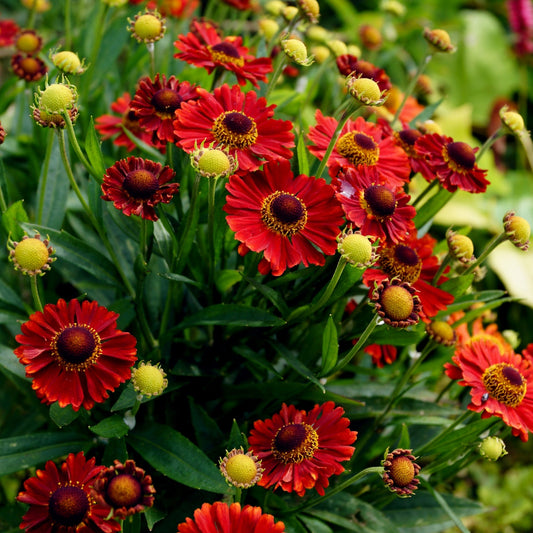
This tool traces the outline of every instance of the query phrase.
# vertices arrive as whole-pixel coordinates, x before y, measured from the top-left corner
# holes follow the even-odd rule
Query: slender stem
[[[41,180],[39,189],[37,215],[37,222],[40,226],[42,223],[42,219],[44,207],[45,195],[48,173],[50,159],[54,140],[54,133],[53,129],[49,129],[47,133],[46,149],[41,172]]]
[[[448,252],[441,262],[441,263],[432,281],[432,285],[437,285],[440,278],[446,268],[451,262],[453,258],[451,254]]]
[[[476,154],[476,161],[479,162],[484,154],[494,143],[497,139],[505,135],[505,130],[501,127],[489,137],[485,141],[478,152]]]
[[[422,479],[422,485],[425,486],[445,512],[459,529],[463,533],[469,533],[469,531],[464,525],[457,515],[453,511],[446,502],[444,498],[438,493],[435,490],[428,482]]]
[[[0,183],[0,207],[1,213],[5,213],[8,207],[7,204],[4,194],[3,190],[3,186],[5,181],[5,169],[2,161],[0,157],[0,176],[3,178]]]
[[[33,0],[29,14],[28,20],[26,24],[26,29],[32,29],[35,21],[36,11],[38,0]]]
[[[495,236],[487,245],[483,251],[477,259],[471,264],[468,267],[463,273],[462,275],[466,275],[470,273],[487,258],[490,253],[500,244],[508,239],[507,233],[503,232],[500,234]]]
[[[67,110],[62,116],[65,120],[67,133],[70,143],[79,160],[91,175],[96,179],[99,184],[103,181],[103,176],[101,176],[96,172],[83,153],[81,148],[77,140],[72,121]]]
[[[234,503],[240,503],[241,501],[242,493],[242,489],[238,487],[236,487],[235,490],[234,497],[233,499]]]
[[[283,70],[286,65],[288,60],[286,54],[283,52],[279,52],[274,72],[270,80],[269,80],[265,97],[268,100]]]
[[[533,171],[533,143],[530,136],[529,132],[526,130],[518,133],[517,136],[522,146],[528,161],[530,167]]]
[[[214,281],[215,268],[216,264],[215,250],[214,227],[215,203],[216,186],[218,181],[215,177],[208,180],[208,262],[209,260],[208,286],[212,288]]]
[[[37,284],[37,276],[35,275],[31,275],[30,278],[30,283],[31,291],[35,306],[37,310],[42,312],[43,310],[43,306],[40,298],[38,285]]]
[[[413,202],[412,205],[415,207],[419,204],[422,199],[426,197],[429,192],[436,186],[440,183],[438,179],[436,178],[430,182],[427,186],[419,195]]]
[[[65,0],[64,16],[65,24],[65,47],[67,51],[71,49],[72,42],[71,19],[71,0]]]
[[[146,45],[150,58],[150,74],[152,80],[153,78],[154,80],[156,71],[155,70],[155,45],[152,41],[152,43],[146,43]]]

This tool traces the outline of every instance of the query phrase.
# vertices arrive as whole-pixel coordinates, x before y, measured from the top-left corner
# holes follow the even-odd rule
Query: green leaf
[[[298,166],[298,170],[299,174],[303,174],[309,176],[309,165],[307,148],[306,148],[304,136],[302,133],[298,138],[297,150]]]
[[[226,445],[227,449],[231,450],[231,449],[243,447],[243,448],[247,447],[247,441],[246,436],[242,433],[236,420],[234,418],[232,425],[229,438]]]
[[[104,419],[97,424],[93,426],[89,426],[89,429],[94,433],[102,437],[107,438],[119,438],[124,436],[128,433],[129,429],[128,425],[124,422],[123,418],[117,415],[111,415],[113,416]]]
[[[22,379],[26,380],[25,366],[22,364],[20,362],[14,353],[12,348],[8,347],[9,346],[0,345],[0,365],[6,370]]]
[[[117,400],[111,408],[111,411],[117,411],[132,408],[136,401],[137,393],[134,389],[131,380],[126,387],[122,392]]]
[[[57,401],[50,406],[50,412],[49,410],[50,417],[56,424],[60,428],[61,428],[69,424],[73,421],[79,416],[80,412],[75,410],[69,405],[63,408],[62,409],[59,405]]]
[[[154,525],[165,517],[166,513],[153,507],[149,507],[143,513],[145,517],[147,523],[148,531],[152,531]]]
[[[212,450],[220,450],[221,443],[223,442],[225,437],[214,419],[201,406],[197,405],[192,397],[189,397],[189,402],[191,417],[191,419],[194,429],[196,441],[202,450],[208,453]]]
[[[86,450],[90,449],[91,441],[81,435],[75,433],[63,431],[51,433],[36,433],[0,439],[0,476],[12,473],[34,466],[43,464],[48,460],[52,460],[74,451]]]
[[[240,271],[236,270],[227,269],[223,269],[216,273],[215,282],[217,288],[220,293],[224,293],[230,290],[233,285],[242,281],[242,275]]]
[[[152,467],[175,481],[198,490],[204,490],[221,494],[227,492],[228,487],[215,463],[208,458],[201,449],[196,446],[183,435],[167,426],[156,424],[146,425],[142,430],[136,430],[129,435],[129,443]]]
[[[20,241],[24,235],[24,231],[21,227],[21,223],[28,222],[29,220],[28,216],[24,208],[23,200],[18,200],[9,206],[6,211],[2,215],[2,223],[6,231],[13,241]]]
[[[337,330],[332,315],[330,314],[323,332],[322,343],[322,354],[320,375],[324,376],[328,374],[335,366],[337,364],[339,347]]]
[[[419,229],[431,220],[452,197],[452,193],[451,193],[445,189],[441,189],[423,204],[421,208],[418,210],[414,220],[416,228]]]
[[[464,275],[454,278],[448,280],[440,285],[439,287],[443,290],[457,296],[464,294],[466,290],[470,287],[472,283],[474,278],[474,274]]]
[[[190,284],[194,285],[198,287],[201,287],[201,283],[182,275],[172,273],[162,272],[163,273],[158,273],[158,275],[166,279],[173,281]]]
[[[272,288],[259,282],[252,278],[245,276],[244,279],[249,283],[259,292],[264,296],[279,310],[283,317],[287,316],[289,311],[288,307],[283,298],[279,293]]]
[[[101,144],[96,132],[94,125],[93,117],[91,115],[85,142],[85,148],[88,159],[94,170],[97,175],[100,176],[100,183],[103,179],[106,169],[101,149]]]
[[[228,325],[252,327],[264,327],[279,326],[285,324],[285,321],[265,311],[244,305],[236,304],[219,304],[204,308],[201,312],[192,315],[188,317],[179,324],[179,328],[186,328],[194,326],[211,325]]]

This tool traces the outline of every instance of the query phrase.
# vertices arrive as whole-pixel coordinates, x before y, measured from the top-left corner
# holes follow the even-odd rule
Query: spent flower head
[[[238,488],[249,488],[256,484],[261,478],[264,470],[261,466],[261,461],[250,451],[245,453],[242,448],[227,451],[225,456],[219,460],[219,468],[228,483]]]
[[[384,467],[383,479],[388,488],[402,498],[409,497],[413,495],[420,481],[417,477],[421,469],[419,465],[415,462],[416,458],[412,454],[410,449],[396,449],[389,453],[386,453],[381,465]]]
[[[446,346],[453,346],[456,342],[457,338],[454,330],[451,325],[447,322],[442,320],[433,320],[426,324],[426,331],[430,337],[432,339],[439,344]]]
[[[45,272],[51,268],[51,263],[57,259],[53,256],[54,250],[51,246],[48,238],[42,240],[38,232],[32,237],[25,235],[21,241],[17,242],[8,240],[9,260],[13,262],[15,269],[20,271],[26,275],[34,276],[38,275],[43,276]]]
[[[78,94],[75,86],[65,82],[61,82],[49,84],[47,82],[44,89],[39,89],[38,93],[35,94],[35,102],[37,107],[42,111],[44,111],[50,114],[62,114],[74,108],[77,102]]]
[[[166,374],[162,369],[158,363],[154,365],[148,362],[141,361],[137,368],[132,369],[132,374],[131,379],[134,389],[139,395],[148,397],[161,395],[168,385],[168,381],[166,378]]]
[[[41,36],[37,34],[36,30],[30,29],[24,29],[16,36],[15,43],[15,48],[20,52],[30,55],[34,55],[38,53],[41,49],[43,45],[43,40]]]
[[[385,280],[379,286],[375,288],[372,294],[371,299],[374,303],[378,315],[383,319],[385,323],[393,327],[404,328],[418,323],[420,315],[421,309],[420,299],[416,293],[416,290],[408,282],[402,282],[398,277],[391,280]]]
[[[158,41],[164,36],[166,30],[165,19],[157,10],[153,11],[147,10],[146,11],[137,13],[132,21],[128,18],[129,25],[128,30],[131,34],[138,42],[151,43]]]
[[[528,250],[531,231],[530,225],[528,221],[521,217],[516,215],[514,211],[508,211],[503,219],[504,230],[507,237],[510,242],[517,247],[525,251]]]

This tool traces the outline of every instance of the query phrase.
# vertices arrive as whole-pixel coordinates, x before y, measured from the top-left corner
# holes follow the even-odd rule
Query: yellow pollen
[[[381,303],[383,307],[383,310],[390,319],[397,321],[406,320],[412,314],[414,307],[414,302],[412,294],[405,288],[397,285],[391,285],[384,290],[381,296]]]
[[[497,363],[487,368],[482,376],[483,383],[490,397],[507,406],[512,407],[516,407],[520,405],[527,391],[527,382],[516,368],[506,363]]]
[[[291,423],[280,428],[273,439],[271,447],[272,452],[275,458],[285,464],[300,463],[307,459],[311,459],[314,455],[319,446],[319,440],[318,435],[312,426],[304,423]]]
[[[14,256],[16,263],[21,270],[31,272],[39,271],[41,269],[48,263],[49,253],[47,246],[40,239],[34,238],[26,238],[17,244],[14,251]]]
[[[373,138],[361,132],[355,131],[351,131],[343,135],[338,141],[336,147],[338,152],[349,160],[354,166],[361,165],[372,166],[376,164],[379,158],[380,151],[379,147],[375,142]]]
[[[208,46],[208,49],[214,62],[222,63],[226,64],[231,63],[241,67],[244,65],[244,58],[239,55],[238,57],[228,54],[224,53],[223,48],[216,49],[212,46]]]
[[[236,454],[229,458],[226,463],[226,470],[229,477],[237,483],[248,484],[253,481],[257,474],[257,466],[255,461],[249,456],[245,454]]]
[[[283,191],[276,191],[264,199],[261,208],[261,217],[262,221],[269,230],[275,233],[281,234],[285,237],[289,237],[295,234],[304,228],[307,222],[307,210],[305,204],[298,198],[294,195]]]
[[[256,123],[252,118],[247,116],[243,113],[236,111],[228,111],[220,115],[215,121],[211,131],[214,137],[218,142],[234,148],[242,149],[250,147],[256,142],[258,135]]]

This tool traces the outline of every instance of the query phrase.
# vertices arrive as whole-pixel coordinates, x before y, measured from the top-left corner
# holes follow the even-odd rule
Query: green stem
[[[1,158],[0,159],[0,177],[1,175],[2,179],[0,182],[0,208],[2,215],[6,211],[8,207],[7,204],[4,194],[3,187],[5,183],[5,179],[6,177],[4,165]]]
[[[71,0],[65,0],[64,16],[65,24],[65,47],[67,51],[71,49],[72,42],[71,19]]]
[[[470,273],[487,258],[490,253],[500,244],[508,240],[508,236],[504,231],[500,234],[495,236],[487,245],[479,257],[471,264],[468,267],[461,275],[466,275]]]
[[[432,281],[432,285],[436,286],[438,283],[438,281],[442,275],[447,266],[450,264],[453,259],[453,256],[448,252],[441,262],[441,263],[438,270],[435,275]]]
[[[215,208],[215,200],[216,186],[218,181],[215,177],[208,180],[208,259],[209,263],[208,284],[210,290],[210,294],[212,294],[212,288],[214,281],[215,269],[216,265],[215,248],[214,228]]]
[[[30,283],[31,291],[35,306],[37,310],[42,312],[43,310],[43,306],[40,298],[38,285],[37,284],[37,276],[35,275],[31,275],[30,278]]]
[[[433,496],[438,503],[454,523],[462,533],[469,533],[469,531],[464,525],[460,519],[453,511],[446,502],[444,498],[438,493],[435,490],[428,482],[423,479],[421,479],[422,484]]]
[[[26,24],[26,29],[32,29],[34,25],[36,15],[36,11],[38,0],[33,0],[33,2],[29,13],[28,20]]]
[[[54,138],[54,134],[53,129],[49,129],[47,133],[46,149],[42,167],[41,180],[39,190],[39,196],[37,212],[37,223],[42,226],[42,219],[44,207],[45,195],[48,173],[49,165],[53,144]]]
[[[422,199],[426,197],[429,192],[436,186],[440,183],[438,179],[436,178],[430,182],[427,186],[419,195],[413,202],[412,205],[415,207],[419,204]]]
[[[526,130],[518,133],[517,136],[521,144],[527,158],[530,167],[533,171],[533,143],[530,136],[529,132]]]
[[[79,160],[87,170],[96,180],[100,185],[103,180],[103,176],[101,176],[96,172],[83,153],[81,148],[77,140],[72,121],[67,110],[62,115],[65,120],[67,133],[70,143]]]
[[[275,69],[271,78],[268,83],[266,92],[265,97],[268,100],[277,82],[280,77],[282,72],[288,61],[286,54],[284,52],[280,52],[277,59]]]
[[[489,137],[485,141],[478,152],[476,154],[476,161],[479,162],[484,154],[494,143],[497,139],[505,135],[505,130],[501,127]]]

